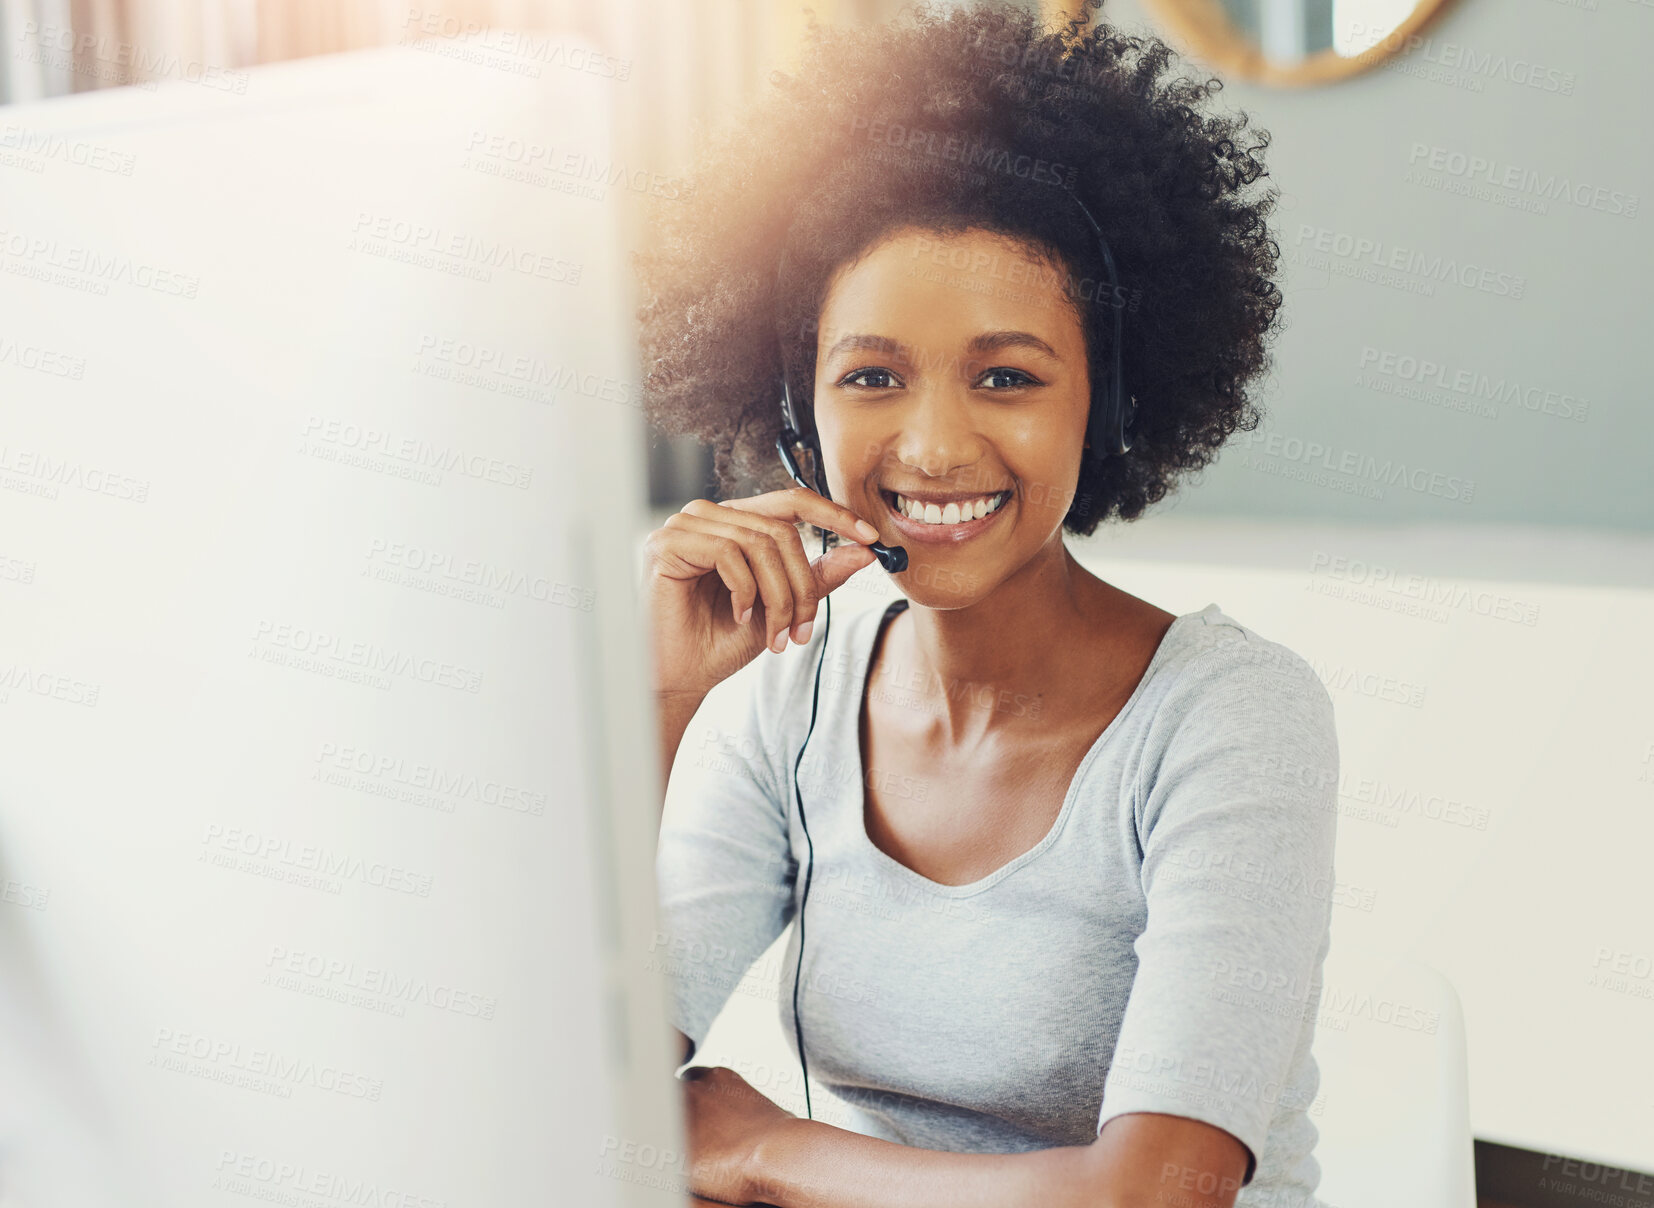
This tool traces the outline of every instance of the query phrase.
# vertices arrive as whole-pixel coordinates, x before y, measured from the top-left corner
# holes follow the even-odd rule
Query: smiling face
[[[833,276],[820,317],[813,407],[832,497],[875,525],[886,544],[906,546],[910,564],[897,580],[914,603],[943,610],[977,601],[1042,553],[1061,552],[1061,524],[1074,498],[1091,400],[1082,322],[1065,293],[1063,273],[1022,242],[977,228],[947,237],[904,227]]]

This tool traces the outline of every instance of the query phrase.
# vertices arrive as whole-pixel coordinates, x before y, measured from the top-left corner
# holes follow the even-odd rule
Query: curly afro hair
[[[657,244],[634,257],[644,300],[639,309],[645,412],[666,436],[692,434],[711,446],[720,497],[791,486],[776,454],[783,355],[797,406],[812,406],[817,320],[831,275],[899,226],[947,234],[980,228],[1016,238],[1073,282],[1106,280],[1095,235],[1066,191],[1072,190],[1099,224],[1115,260],[1120,290],[1067,289],[1084,326],[1091,383],[1101,381],[1114,331],[1105,307],[1125,304],[1121,360],[1127,392],[1137,400],[1131,451],[1085,462],[1063,527],[1086,536],[1111,515],[1132,521],[1165,496],[1177,477],[1204,468],[1234,431],[1256,429],[1260,416],[1247,391],[1269,368],[1267,343],[1278,320],[1282,294],[1272,280],[1280,251],[1266,224],[1279,191],[1250,187],[1266,173],[1260,157],[1270,138],[1243,113],[1221,112],[1210,101],[1223,84],[1168,72],[1177,56],[1161,39],[1125,35],[1095,19],[1103,0],[1083,0],[1075,18],[1052,30],[1027,10],[986,5],[941,10],[919,3],[891,23],[869,28],[810,27],[799,73],[772,72],[770,89],[736,124],[711,140],[675,201],[656,205]]]

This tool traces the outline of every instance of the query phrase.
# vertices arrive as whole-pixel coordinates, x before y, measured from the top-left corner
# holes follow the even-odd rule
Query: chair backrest
[[[1475,1208],[1473,1144],[1470,1126],[1464,1015],[1453,987],[1438,971],[1415,960],[1393,958],[1367,946],[1339,944],[1336,935],[1327,959],[1313,1051],[1321,1073],[1320,1091],[1311,1114],[1320,1135],[1314,1152],[1323,1172],[1316,1196],[1331,1208]]]

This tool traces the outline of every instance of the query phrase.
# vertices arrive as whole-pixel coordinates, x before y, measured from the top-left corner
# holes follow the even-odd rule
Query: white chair
[[[1342,946],[1335,937],[1324,968],[1325,983],[1313,1051],[1321,1071],[1321,1086],[1311,1117],[1320,1133],[1315,1152],[1323,1170],[1316,1196],[1330,1208],[1476,1208],[1473,1148],[1469,1111],[1466,1038],[1462,1008],[1453,986],[1434,967],[1357,946]]]

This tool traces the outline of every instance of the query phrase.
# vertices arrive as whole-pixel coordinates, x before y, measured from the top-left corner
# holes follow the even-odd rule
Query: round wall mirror
[[[1276,86],[1308,86],[1342,79],[1370,69],[1407,47],[1408,40],[1446,7],[1450,0],[1144,0],[1145,6],[1175,40],[1216,69],[1235,77]]]

